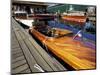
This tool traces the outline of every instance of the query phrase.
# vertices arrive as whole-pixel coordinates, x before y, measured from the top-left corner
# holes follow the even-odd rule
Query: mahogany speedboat
[[[68,64],[76,70],[85,69],[95,69],[96,67],[96,58],[95,53],[96,55],[95,49],[95,43],[94,43],[91,41],[87,39],[83,40],[81,40],[73,39],[74,36],[72,31],[61,29],[55,28],[51,28],[47,25],[45,25],[45,23],[40,22],[40,23],[36,25],[32,25],[34,26],[29,30],[32,35],[33,35],[42,43],[54,54]],[[76,38],[80,38],[82,37],[78,37]],[[93,46],[94,48],[92,48]]]

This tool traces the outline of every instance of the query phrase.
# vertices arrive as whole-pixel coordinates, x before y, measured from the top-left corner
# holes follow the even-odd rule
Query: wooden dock
[[[29,73],[45,72],[60,71],[64,71],[68,69],[64,68],[64,66],[59,63],[56,59],[52,59],[48,53],[39,45],[37,43],[28,33],[29,32],[27,32],[20,26],[21,25],[17,23],[15,19],[12,18],[11,33],[11,73],[14,74]]]

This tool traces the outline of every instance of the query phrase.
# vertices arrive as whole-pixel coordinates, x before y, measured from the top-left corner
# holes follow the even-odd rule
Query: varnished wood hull
[[[68,64],[72,67],[77,70],[90,69],[95,69],[96,67],[96,63],[95,50],[86,46],[83,42],[80,42],[76,40],[73,40],[72,37],[66,36],[58,38],[48,37],[34,29],[31,29],[31,33],[40,41],[41,41],[41,43],[45,44],[50,51],[52,52],[58,57]]]
[[[62,16],[62,18],[64,21],[76,24],[83,25],[84,24],[86,20],[86,16],[73,16],[66,15]]]

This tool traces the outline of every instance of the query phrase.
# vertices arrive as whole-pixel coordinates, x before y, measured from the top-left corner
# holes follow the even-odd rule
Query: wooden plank
[[[18,52],[14,54],[11,54],[11,56],[15,58],[21,56],[23,56],[22,50],[21,52]]]
[[[26,64],[23,65],[18,67],[14,69],[12,69],[11,73],[12,71],[12,75],[13,74],[19,73],[24,70],[28,68],[28,65]]]
[[[13,37],[11,37],[11,49],[17,48],[18,47],[19,49],[19,44],[15,35],[13,31],[11,34],[13,33]]]
[[[19,47],[11,47],[12,50],[15,51],[19,49],[21,47],[17,46]]]
[[[21,60],[25,59],[24,56],[19,56],[21,57],[18,57],[12,60],[11,61],[12,64],[11,65],[16,62]]]
[[[12,50],[11,53],[13,55],[17,54],[23,51],[21,49],[17,48],[16,50]]]
[[[28,68],[23,71],[19,73],[30,73],[31,72],[29,68]]]
[[[54,58],[52,56],[54,66],[58,68],[58,71],[67,71],[67,69]]]
[[[11,65],[12,70],[13,69],[26,63],[26,60],[22,60],[17,62],[16,62]]]
[[[12,59],[14,59],[18,57],[23,56],[23,53],[21,51],[20,53],[13,55],[12,54]]]
[[[12,42],[11,46],[12,50],[14,48],[18,48],[19,46],[19,44],[18,43],[14,43],[14,45]],[[12,41],[15,42],[17,41]]]
[[[11,48],[11,52],[14,52],[21,51],[21,48],[19,47],[15,48]]]

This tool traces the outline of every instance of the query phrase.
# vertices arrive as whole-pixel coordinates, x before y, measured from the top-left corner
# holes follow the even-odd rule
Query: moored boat
[[[94,48],[94,49],[90,46],[95,46],[95,45],[96,44],[86,39],[84,40],[80,39],[82,40],[73,39],[74,36],[72,31],[68,30],[61,29],[55,28],[51,28],[46,25],[44,24],[46,23],[41,23],[43,22],[39,23],[38,25],[32,25],[34,26],[30,29],[30,33],[33,35],[44,45],[54,54],[62,60],[68,64],[72,67],[77,70],[84,69],[94,69],[96,68],[95,53],[95,47]],[[90,43],[90,45],[87,44]],[[49,34],[48,32],[49,30]],[[50,37],[49,35],[50,33]],[[81,38],[80,36],[79,38]]]

